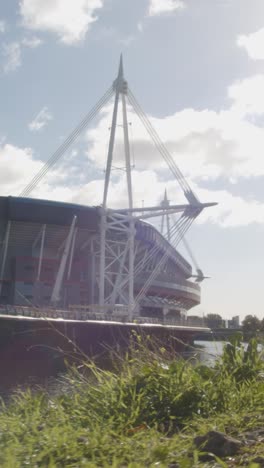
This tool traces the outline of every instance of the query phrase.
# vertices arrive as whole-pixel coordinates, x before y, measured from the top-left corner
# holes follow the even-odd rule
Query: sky
[[[264,276],[263,248],[264,224],[264,0],[141,0],[9,0],[0,4],[0,195],[19,195],[42,166],[110,87],[117,74],[119,58],[123,53],[125,76],[131,90],[194,191],[202,202],[215,201],[218,205],[203,212],[197,219],[186,236],[199,266],[211,278],[202,282],[202,303],[190,313],[195,314],[219,313],[225,318],[250,314],[263,318],[264,313],[262,296]],[[112,100],[101,109],[97,117],[29,196],[95,205],[101,204],[111,117]],[[183,199],[178,185],[149,139],[135,112],[128,106],[129,133],[133,166],[132,177],[135,206],[160,204],[166,187],[171,204],[181,203]],[[123,158],[121,115],[119,115],[109,199],[109,207],[126,206],[126,187]],[[188,254],[181,245],[180,250],[189,261]]]

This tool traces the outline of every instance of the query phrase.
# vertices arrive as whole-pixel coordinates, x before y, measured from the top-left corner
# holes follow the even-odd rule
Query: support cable
[[[198,264],[190,247],[190,246],[185,237],[182,237],[182,241],[186,250],[188,253],[196,269],[196,271],[201,270]]]
[[[147,264],[149,260],[155,256],[160,250],[160,246],[158,245],[154,245],[150,250],[148,255],[146,259],[142,259],[137,265],[135,269],[135,274],[139,273],[142,269],[140,268],[144,265],[142,264]],[[180,219],[176,221],[176,223],[170,228],[171,241],[175,235],[176,234],[177,234],[178,229],[178,225],[175,224],[178,223],[183,223],[184,218],[181,217]],[[168,246],[166,250],[170,250],[173,248],[171,244],[170,246]]]
[[[187,200],[191,203],[195,204],[199,204],[199,200],[192,190],[182,173],[158,135],[156,131],[153,127],[150,121],[138,103],[136,99],[132,93],[130,89],[128,91],[128,99],[147,131],[157,149],[163,157],[172,173],[176,178],[182,189]]]
[[[171,241],[168,243],[171,244],[167,247],[168,251],[170,248],[174,249],[173,245],[174,241],[173,239],[176,233],[178,235],[182,225],[184,225],[186,219],[195,217],[199,214],[198,210],[197,210],[190,212],[188,208],[188,212],[185,211],[181,216],[181,217],[174,221],[174,223],[170,228],[170,233]],[[160,246],[156,244],[150,249],[150,256],[152,257],[160,250]],[[145,262],[142,258],[141,263],[144,261],[145,264],[146,260],[145,259]]]
[[[190,217],[189,215],[183,214],[175,223],[175,224],[171,226],[170,230],[171,240],[171,246],[168,245],[163,255],[166,255],[164,262],[168,259],[169,255],[170,248],[175,248],[174,245],[178,245],[185,231],[178,231],[182,229]],[[152,260],[160,251],[160,245],[155,244],[150,250],[145,258],[140,261],[136,266],[134,270],[134,279],[142,272],[144,266],[148,264],[150,260]],[[121,285],[122,289],[127,283],[129,278],[126,278],[122,281]],[[179,240],[176,238],[175,240],[175,236],[180,236]]]
[[[88,125],[101,109],[109,101],[113,94],[113,89],[111,86],[104,95],[93,108],[84,118],[81,122],[70,134],[67,138],[60,146],[52,155],[40,170],[33,178],[19,195],[21,197],[25,197],[29,195],[41,180],[48,172],[51,168],[63,155],[81,133]]]
[[[139,302],[146,293],[147,291],[158,274],[160,270],[165,263],[169,255],[168,250],[167,248],[160,260],[155,267],[153,271],[148,279],[138,294],[135,299],[135,309]],[[173,243],[173,247],[176,248],[178,244],[184,235],[190,227],[196,217],[199,213],[198,211],[196,215],[195,214],[191,217],[186,218],[186,222],[184,228],[181,228],[180,232],[177,225],[178,232],[178,236]],[[179,221],[186,215],[183,214],[176,224],[178,225]]]

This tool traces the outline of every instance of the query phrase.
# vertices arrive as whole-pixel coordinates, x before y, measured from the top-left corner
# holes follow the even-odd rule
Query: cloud
[[[228,88],[228,96],[232,99],[234,103],[232,107],[232,110],[238,113],[242,116],[249,115],[260,115],[264,114],[264,75],[260,74],[236,82]]]
[[[171,13],[177,10],[180,10],[186,7],[184,1],[180,0],[150,0],[148,12],[149,16],[153,16]]]
[[[4,43],[1,50],[1,54],[3,59],[3,63],[2,68],[5,74],[14,71],[21,66],[22,62],[22,54],[24,49],[27,48],[34,49],[41,45],[43,41],[36,37],[23,38],[21,41],[17,41],[6,43]]]
[[[240,35],[237,40],[237,45],[241,47],[245,48],[246,51],[251,59],[256,60],[264,60],[264,28],[261,29],[248,35]]]
[[[21,64],[21,46],[19,42],[11,42],[9,43],[5,43],[2,48],[3,64],[3,69],[4,73],[8,73],[17,69]]]
[[[221,177],[225,179],[228,184],[239,178],[246,178],[264,175],[264,130],[257,122],[264,112],[264,99],[260,96],[264,95],[261,90],[264,85],[264,76],[260,75],[233,84],[227,91],[230,102],[229,107],[218,112],[209,109],[199,110],[188,108],[162,118],[148,117],[175,160],[187,178],[198,181],[215,180]],[[131,143],[131,156],[135,161],[136,170],[147,170],[152,169],[163,172],[165,178],[171,177],[170,172],[165,172],[167,165],[151,141],[147,133],[136,114],[128,107],[129,130]],[[94,128],[88,130],[87,135],[88,144],[87,155],[91,163],[101,170],[105,168],[106,160],[106,143],[109,139],[109,128],[111,124],[111,106],[107,106],[101,113],[100,120]],[[113,165],[121,170],[124,165],[123,158],[123,127],[117,126]],[[118,123],[122,124],[122,117],[119,108]]]
[[[4,20],[0,20],[0,33],[4,33],[6,30],[6,24]]]
[[[6,142],[3,138],[0,142],[0,196],[18,196],[37,173],[42,169],[44,164],[41,160],[36,158],[36,156],[31,148],[21,148],[15,145]],[[66,172],[65,168],[55,167],[47,175],[40,185],[31,193],[32,197],[48,199],[52,200],[71,201],[73,197],[80,189],[80,185],[71,187],[69,173]]]
[[[0,144],[0,179],[1,195],[16,195],[23,189],[25,185],[42,166],[42,162],[33,160],[33,151],[29,148],[20,148],[14,145],[2,141]]]
[[[43,40],[40,39],[40,38],[33,36],[34,37],[24,38],[22,41],[22,45],[29,48],[34,49],[38,47],[43,44]]]
[[[103,0],[58,0],[54,1],[32,0],[20,0],[20,12],[23,21],[23,25],[27,28],[33,30],[45,32],[50,32],[56,34],[61,42],[70,45],[75,44],[85,39],[87,33],[92,24],[97,18],[94,13],[103,6]]]
[[[241,196],[234,196],[227,190],[208,190],[194,184],[193,188],[203,202],[217,201],[218,205],[204,210],[201,215],[197,219],[196,223],[201,224],[209,222],[219,225],[223,228],[229,228],[241,226],[247,226],[254,223],[263,225],[264,221],[264,204],[254,199],[246,199]]]
[[[44,106],[32,121],[28,124],[28,129],[29,127],[30,131],[37,132],[44,128],[46,125],[47,127],[48,122],[52,120],[53,118],[52,114],[51,114],[46,106]]]

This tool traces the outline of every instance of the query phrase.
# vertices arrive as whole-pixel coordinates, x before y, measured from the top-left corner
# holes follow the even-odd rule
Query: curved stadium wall
[[[71,264],[67,265],[62,287],[60,307],[68,308],[74,305],[85,306],[91,304],[98,304],[98,294],[100,223],[99,208],[43,200],[11,197],[0,197],[0,240],[1,244],[0,261],[0,304],[49,306],[54,285],[60,262],[73,217],[77,216],[75,241]],[[161,315],[178,316],[196,305],[200,303],[200,285],[190,280],[192,270],[190,264],[167,241],[153,226],[142,221],[137,221],[135,243],[135,264],[146,258],[143,270],[134,278],[135,297],[139,292],[165,251],[167,255],[166,263],[148,289],[146,294],[140,302],[140,312],[142,316],[157,317]],[[149,258],[148,253],[156,245],[155,254]],[[41,258],[41,246],[44,229],[45,234],[43,244],[43,255]],[[113,275],[117,274],[113,264]],[[110,235],[115,236],[114,232]]]

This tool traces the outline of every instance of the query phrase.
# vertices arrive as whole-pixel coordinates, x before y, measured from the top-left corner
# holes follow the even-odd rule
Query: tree
[[[205,321],[206,325],[210,328],[223,328],[224,324],[224,322],[222,318],[219,314],[215,314],[211,313],[212,314],[208,314],[205,318]]]
[[[248,315],[247,315],[243,321],[242,324],[242,330],[244,335],[251,336],[256,336],[259,332],[261,329],[261,322],[256,316]]]

